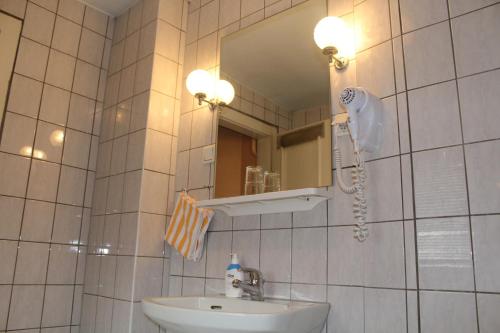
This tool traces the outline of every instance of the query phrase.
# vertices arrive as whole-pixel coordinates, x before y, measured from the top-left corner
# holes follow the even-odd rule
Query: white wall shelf
[[[323,201],[330,199],[332,197],[332,193],[323,188],[305,188],[303,189],[264,193],[260,194],[223,198],[198,201],[196,205],[201,208],[209,208],[222,211],[231,216],[238,216],[277,213],[297,211],[304,211],[313,209],[316,205]]]

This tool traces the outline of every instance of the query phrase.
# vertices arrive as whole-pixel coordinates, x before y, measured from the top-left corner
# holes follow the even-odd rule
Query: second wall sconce
[[[337,17],[329,16],[320,20],[315,27],[314,32],[314,39],[318,47],[323,50],[323,54],[327,55],[330,63],[334,65],[336,69],[340,70],[345,68],[348,65],[349,61],[348,57],[353,55],[354,51],[353,35],[350,29],[346,25],[344,21]]]
[[[218,106],[230,104],[234,98],[235,92],[231,83],[225,80],[215,80],[211,74],[204,70],[198,69],[191,72],[188,76],[186,82],[187,89],[192,95],[198,99],[198,105],[202,105],[202,102],[206,102],[209,106],[210,110],[214,111]]]

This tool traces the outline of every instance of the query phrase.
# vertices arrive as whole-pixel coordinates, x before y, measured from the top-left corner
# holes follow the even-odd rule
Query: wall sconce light
[[[320,20],[315,27],[314,32],[314,39],[318,47],[323,50],[323,54],[328,56],[330,64],[334,64],[335,68],[339,70],[343,69],[348,65],[349,61],[348,56],[353,54],[353,37],[351,32],[346,25],[343,20],[337,17],[329,16]]]
[[[198,105],[202,105],[202,102],[206,102],[209,106],[210,110],[214,111],[218,106],[230,104],[234,98],[235,92],[231,83],[225,80],[215,80],[210,73],[204,70],[198,69],[189,74],[186,81],[186,85],[189,92],[198,99]]]

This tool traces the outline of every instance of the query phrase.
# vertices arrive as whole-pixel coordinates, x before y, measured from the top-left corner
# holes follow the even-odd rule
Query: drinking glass
[[[257,194],[262,193],[263,189],[263,172],[262,167],[258,166],[246,166],[245,189],[245,195]]]
[[[276,172],[270,172],[266,171],[264,174],[264,192],[271,192],[280,191],[280,174]]]

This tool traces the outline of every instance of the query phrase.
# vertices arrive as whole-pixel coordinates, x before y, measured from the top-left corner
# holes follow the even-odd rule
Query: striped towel
[[[196,261],[200,259],[203,247],[204,237],[210,222],[214,214],[213,210],[195,207],[195,200],[183,191],[179,197],[176,204],[174,213],[170,221],[165,238],[168,243],[187,259]]]

